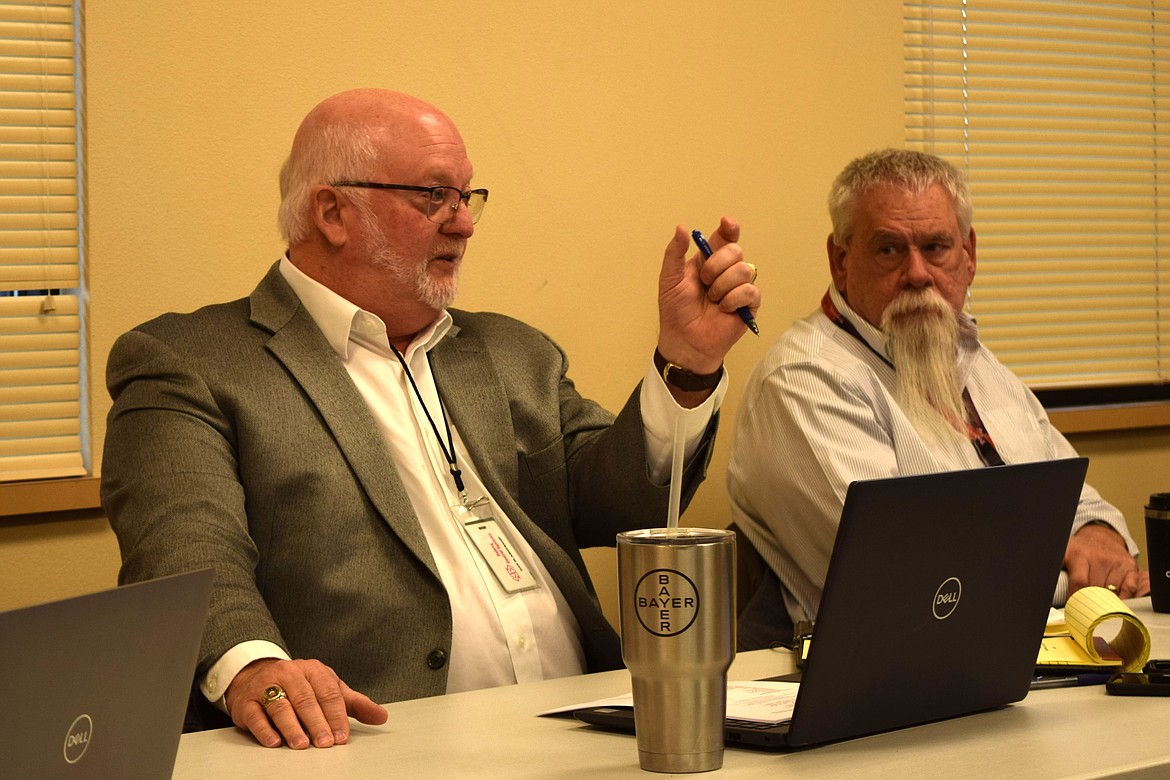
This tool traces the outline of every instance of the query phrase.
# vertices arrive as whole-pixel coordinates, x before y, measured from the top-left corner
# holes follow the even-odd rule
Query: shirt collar
[[[890,361],[886,348],[887,339],[885,334],[879,329],[869,323],[851,308],[843,296],[834,285],[831,285],[829,291],[831,299],[837,310],[853,327],[871,349],[888,362]]]
[[[386,356],[391,355],[385,324],[377,315],[364,310],[305,274],[285,256],[280,260],[279,271],[298,297],[331,346],[343,360],[348,360],[351,341]],[[407,359],[419,348],[429,351],[448,333],[452,325],[451,315],[445,309],[429,327],[420,332],[411,343],[406,352]]]

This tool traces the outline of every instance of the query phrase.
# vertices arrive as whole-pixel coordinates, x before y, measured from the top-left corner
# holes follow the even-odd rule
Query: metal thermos
[[[643,770],[674,773],[707,771],[720,768],[723,760],[727,673],[735,654],[735,535],[732,531],[695,528],[669,528],[626,532],[617,536],[622,657],[631,674],[639,763]]]

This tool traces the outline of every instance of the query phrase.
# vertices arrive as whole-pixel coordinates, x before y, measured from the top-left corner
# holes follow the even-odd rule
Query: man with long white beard
[[[979,342],[975,321],[962,310],[976,267],[976,241],[969,190],[959,170],[933,155],[891,148],[854,159],[837,178],[828,197],[833,230],[826,243],[832,282],[816,312],[795,324],[769,350],[747,381],[738,415],[727,481],[734,521],[769,566],[762,583],[742,613],[740,628],[740,649],[791,639],[791,623],[815,618],[847,488],[855,480],[919,474],[1076,456],[1071,444],[1052,426],[1036,397]],[[1136,563],[1137,548],[1120,513],[1088,485],[1084,486],[1053,601],[1059,607],[1074,590],[1089,585],[1109,586],[1124,599],[1148,593],[1148,575]]]

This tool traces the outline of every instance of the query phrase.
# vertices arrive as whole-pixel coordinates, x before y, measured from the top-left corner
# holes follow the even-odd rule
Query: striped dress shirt
[[[783,584],[787,611],[794,621],[815,618],[847,488],[851,481],[983,467],[977,448],[961,440],[941,444],[925,441],[897,405],[895,371],[887,364],[886,337],[852,310],[835,289],[829,290],[833,302],[866,343],[835,324],[820,310],[795,323],[768,351],[747,380],[737,417],[727,480],[733,518]],[[959,355],[960,376],[1000,455],[1009,464],[1076,456],[1074,448],[1051,424],[1036,396],[979,342],[974,320],[963,314]],[[1133,556],[1139,552],[1121,513],[1085,484],[1070,535],[1091,521],[1107,523],[1121,534]],[[1064,571],[1054,591],[1054,606],[1063,605],[1068,589]]]

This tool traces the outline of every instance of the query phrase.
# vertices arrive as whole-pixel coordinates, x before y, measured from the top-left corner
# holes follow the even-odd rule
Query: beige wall
[[[569,5],[509,1],[427,6],[410,3],[203,0],[186,4],[100,0],[86,8],[89,338],[95,466],[109,403],[102,381],[106,355],[117,334],[156,314],[246,295],[282,249],[274,224],[277,171],[300,117],[322,97],[352,86],[390,86],[417,94],[441,105],[460,125],[476,168],[476,184],[492,189],[491,201],[467,253],[460,307],[511,312],[544,329],[566,347],[580,390],[616,410],[628,395],[655,343],[657,271],[664,247],[676,223],[711,231],[723,213],[744,223],[742,244],[762,273],[761,338],[746,336],[727,360],[732,382],[711,474],[686,517],[691,524],[727,524],[723,477],[740,384],[772,338],[814,306],[827,281],[823,257],[826,186],[847,158],[902,138],[900,4],[841,0],[809,3],[792,0],[635,2],[607,0]],[[117,545],[99,517],[0,521],[0,609],[95,589],[115,582]],[[1169,487],[1170,449],[1159,435],[1101,436],[1091,443],[1100,487],[1134,518],[1144,493]],[[592,556],[602,590],[612,590],[609,553]]]

